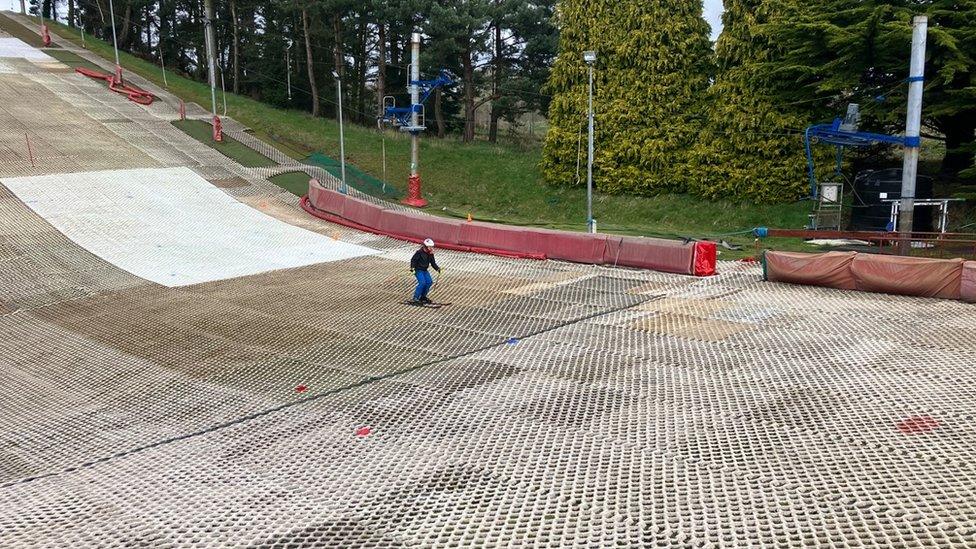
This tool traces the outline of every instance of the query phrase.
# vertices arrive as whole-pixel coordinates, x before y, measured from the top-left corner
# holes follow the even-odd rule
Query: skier
[[[423,246],[411,257],[410,267],[417,279],[417,286],[415,290],[411,304],[420,305],[430,304],[431,300],[426,296],[433,283],[430,273],[427,271],[430,266],[439,273],[442,271],[436,262],[433,251],[434,243],[432,239],[428,238],[423,241]]]

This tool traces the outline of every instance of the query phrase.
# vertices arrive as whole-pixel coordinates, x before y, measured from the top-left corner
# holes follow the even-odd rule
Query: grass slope
[[[548,186],[542,181],[538,165],[541,150],[536,146],[524,148],[484,143],[463,144],[453,139],[439,140],[425,136],[421,141],[420,161],[424,192],[432,211],[462,216],[471,213],[475,218],[585,231],[585,189]],[[707,237],[732,233],[760,225],[785,228],[801,228],[806,222],[810,207],[808,202],[768,206],[720,201],[711,202],[684,195],[670,195],[651,197],[612,196],[597,194],[594,199],[594,214],[600,231],[643,235]],[[243,96],[227,94],[228,114],[253,129],[257,136],[272,142],[288,154],[301,159],[311,151],[320,150],[333,157],[338,155],[338,127],[334,120],[312,117],[304,112],[274,108]],[[347,162],[380,179],[383,173],[382,139],[386,144],[387,182],[404,191],[409,168],[409,137],[346,123],[345,131]],[[208,105],[211,99],[208,85],[168,73],[168,90],[187,101]],[[124,68],[162,85],[160,66],[122,52],[121,61]],[[87,37],[87,48],[106,59],[114,58],[110,44]],[[65,26],[51,24],[52,31],[81,45],[79,33]],[[778,248],[804,249],[797,239],[769,243]],[[738,243],[751,243],[751,238],[739,238]]]
[[[288,172],[271,177],[269,181],[295,195],[300,197],[305,195],[308,190],[308,184],[310,177],[307,173],[298,171]]]
[[[225,134],[221,142],[214,142],[212,135],[213,128],[209,123],[199,120],[189,120],[174,121],[173,125],[197,140],[213,148],[222,154],[234,160],[245,167],[267,167],[274,166],[275,162],[247,146]]]
[[[62,63],[72,68],[85,68],[104,72],[105,69],[86,59],[74,53],[61,49],[48,49],[43,50],[46,54],[56,59]]]

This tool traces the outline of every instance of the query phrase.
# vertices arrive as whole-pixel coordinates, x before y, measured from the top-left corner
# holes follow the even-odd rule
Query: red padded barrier
[[[966,261],[963,265],[961,276],[960,291],[960,296],[962,300],[972,303],[976,303],[976,261]]]
[[[763,262],[766,279],[770,281],[835,288],[836,289],[855,290],[855,281],[851,271],[851,265],[857,252],[835,252],[817,253],[783,252],[767,250],[763,256]]]
[[[963,259],[935,259],[865,254],[857,254],[851,264],[851,272],[854,278],[856,289],[864,291],[937,298],[960,299],[960,285],[963,266]]]
[[[482,247],[517,252],[544,254],[541,243],[532,230],[522,227],[509,226],[479,222],[464,222],[460,229],[458,243],[465,246]]]
[[[381,214],[378,228],[388,234],[401,235],[418,240],[430,238],[439,244],[458,244],[460,228],[463,223],[456,220],[441,218],[423,214],[391,210],[383,210]]]
[[[315,216],[358,229],[413,242],[431,238],[442,248],[513,257],[542,259],[549,258],[591,264],[607,264],[652,269],[660,271],[703,276],[714,274],[716,254],[715,243],[705,242],[691,244],[652,238],[615,237],[605,235],[538,229],[479,222],[465,222],[406,211],[391,210],[326,189],[317,180],[310,180],[308,195],[302,199],[302,207]]]
[[[607,252],[604,258],[604,264],[651,269],[666,272],[691,274],[694,256],[694,249],[693,245],[670,240],[651,238],[627,237],[612,237],[607,239]]]
[[[357,199],[351,197],[347,197],[343,209],[343,217],[361,225],[372,227],[380,227],[381,215],[385,209],[381,206]]]
[[[300,205],[306,212],[315,217],[334,223],[361,231],[390,237],[406,241],[420,243],[422,239],[387,233],[375,227],[364,226],[339,216],[315,208],[311,203],[307,195],[300,200]],[[533,259],[542,260],[546,259],[544,255],[527,253],[518,253],[495,249],[465,246],[443,242],[437,244],[438,248],[476,253],[521,259]]]
[[[693,269],[692,274],[696,276],[711,276],[715,274],[717,258],[717,245],[713,242],[694,242],[694,249]]]
[[[533,241],[537,241],[548,258],[582,263],[601,264],[605,255],[607,236],[602,234],[578,233],[574,232],[537,229],[527,229]]]
[[[324,188],[319,181],[312,178],[309,182],[309,190],[308,197],[312,206],[319,210],[342,217],[344,217],[344,207],[348,197],[340,193]]]

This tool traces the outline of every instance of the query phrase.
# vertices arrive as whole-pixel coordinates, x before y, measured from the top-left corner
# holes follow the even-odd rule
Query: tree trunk
[[[360,114],[356,116],[362,123],[366,123],[365,115],[366,107],[366,99],[367,91],[366,84],[367,58],[368,54],[367,49],[368,23],[366,13],[360,14],[360,25],[358,35],[358,55],[356,81],[357,89],[356,93],[357,99],[357,110]]]
[[[492,87],[492,95],[497,97],[499,94],[502,63],[502,53],[501,24],[499,20],[494,21],[494,53],[493,64]],[[497,100],[493,100],[491,108],[488,140],[492,143],[497,143],[498,126],[500,115],[500,109],[497,104]],[[500,1],[496,0],[496,6]]]
[[[976,155],[972,149],[964,150],[968,147],[972,147],[976,137],[974,133],[976,129],[976,110],[957,114],[950,122],[942,125],[944,129],[946,153],[942,162],[940,171],[942,175],[954,178],[962,171],[974,167],[974,155]]]
[[[159,20],[158,19],[159,42],[158,40],[159,48],[159,53],[165,64],[166,59],[165,54],[168,53],[173,54],[169,51],[173,48],[168,47],[164,50],[163,46],[165,38],[170,36],[170,30],[169,15],[168,11],[163,11],[163,5],[160,1]]]
[[[442,96],[442,88],[439,87],[435,90],[434,107],[435,120],[437,128],[436,136],[442,139],[446,136],[446,131],[442,108],[441,106]]]
[[[26,15],[27,13],[25,0],[20,0],[20,4],[21,14],[22,14]]]
[[[334,44],[333,51],[334,58],[333,62],[335,71],[339,77],[338,81],[335,86],[343,87],[344,79],[344,63],[342,30],[342,19],[340,13],[335,13],[332,20]],[[338,120],[338,110],[336,115]]]
[[[233,77],[233,93],[238,95],[239,91],[239,23],[236,6],[236,0],[230,0],[229,4],[232,21],[232,36],[233,40],[232,49]]]
[[[121,30],[118,39],[120,48],[125,48],[129,43],[131,26],[132,4],[127,2],[125,6]]]
[[[146,5],[145,8],[144,19],[143,19],[146,39],[145,44],[146,52],[152,56],[152,16],[149,5]]]
[[[475,119],[474,76],[471,47],[469,43],[465,43],[462,59],[464,96],[464,106],[465,122],[462,137],[463,142],[468,143],[474,141],[475,131]]]
[[[68,4],[67,9],[68,9],[67,18],[67,25],[71,28],[75,28],[75,16],[76,18],[75,4],[74,0],[68,0]]]
[[[377,115],[381,118],[384,114],[384,98],[386,94],[386,26],[381,21],[377,26],[378,63],[377,76]]]
[[[305,37],[305,42],[307,61],[308,75],[312,98],[312,116],[315,117],[319,116],[319,99],[317,87],[315,80],[314,67],[314,61],[310,36],[307,9],[302,8],[302,18]]]

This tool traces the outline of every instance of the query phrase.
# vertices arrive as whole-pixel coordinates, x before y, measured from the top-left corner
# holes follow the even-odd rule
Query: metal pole
[[[414,32],[411,36],[411,62],[409,70],[408,90],[410,94],[410,126],[406,129],[411,135],[411,154],[410,175],[408,181],[408,193],[403,203],[415,207],[424,207],[429,203],[423,198],[421,188],[421,178],[419,172],[419,134],[422,129],[420,119],[420,112],[423,107],[420,103],[420,89],[419,85],[420,75],[420,33]]]
[[[338,114],[340,145],[340,157],[341,175],[342,187],[341,191],[343,194],[347,194],[346,175],[345,165],[344,144],[343,122],[342,105],[342,91],[341,78],[339,78],[338,72],[335,72],[338,98]]]
[[[222,92],[222,96],[223,108],[222,115],[227,117],[227,104],[225,83],[223,70],[221,66],[219,69],[220,73],[221,86]]]
[[[81,31],[81,35],[82,47],[86,49],[87,49],[86,41],[85,36],[85,30],[83,25],[82,24]]]
[[[900,253],[905,254],[910,251],[910,239],[913,229],[914,202],[916,191],[917,166],[920,146],[920,129],[927,27],[927,15],[914,16],[912,39],[908,97],[902,179],[901,200],[899,219],[899,231],[903,238],[900,244]]]
[[[114,12],[114,4],[112,0],[109,0],[110,10],[110,15],[112,31],[113,41],[113,45],[117,70],[121,66],[120,63],[118,48],[116,32],[116,28]]]
[[[215,118],[217,114],[216,89],[215,58],[215,40],[212,22],[213,12],[212,0],[204,0],[205,13],[204,17],[205,31],[205,37],[208,59],[208,64],[209,82],[211,87],[212,105],[212,113]]]
[[[409,88],[411,104],[411,127],[416,129],[419,125],[419,113],[417,109],[419,102],[419,87],[416,83],[420,78],[420,33],[412,33],[411,50],[411,70]],[[419,132],[415,131],[411,131],[411,158],[410,173],[411,177],[416,177],[419,172]]]
[[[591,233],[595,233],[592,210],[592,189],[593,185],[592,178],[592,171],[594,151],[594,126],[593,103],[593,67],[591,63],[589,67],[589,86],[588,109],[588,123],[589,127],[588,144],[587,198],[587,231]]]
[[[286,69],[287,92],[288,101],[292,101],[292,93],[290,75],[290,49],[293,43],[289,43],[288,47],[286,49],[286,63],[287,71]]]
[[[158,50],[160,61],[161,69],[165,87],[168,88],[168,83],[165,70],[163,55],[161,47],[161,40],[158,45]]]

